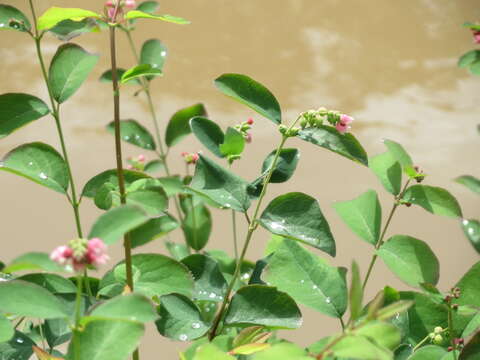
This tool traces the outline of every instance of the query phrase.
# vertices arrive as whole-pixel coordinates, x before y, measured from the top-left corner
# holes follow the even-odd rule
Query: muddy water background
[[[480,176],[478,154],[480,137],[474,131],[478,119],[480,80],[455,66],[458,56],[473,47],[470,34],[460,26],[466,20],[480,18],[480,9],[475,1],[423,0],[412,1],[264,0],[225,1],[221,0],[179,0],[162,2],[162,11],[191,19],[193,25],[183,26],[143,20],[134,35],[138,43],[153,37],[163,40],[169,51],[164,78],[153,82],[153,93],[162,126],[177,109],[198,102],[205,102],[211,118],[225,127],[253,116],[256,120],[253,132],[254,143],[249,145],[242,162],[235,164],[235,171],[248,179],[256,178],[263,160],[279,140],[274,125],[215,91],[211,80],[225,72],[246,73],[268,86],[283,105],[285,119],[293,119],[300,111],[324,106],[352,114],[356,118],[353,131],[371,156],[384,151],[381,138],[391,138],[404,144],[416,162],[429,174],[426,183],[445,187],[458,197],[466,217],[479,217],[479,200],[451,179],[466,172]],[[287,145],[300,148],[302,156],[297,170],[290,183],[270,186],[268,198],[290,191],[303,191],[318,199],[336,237],[338,256],[331,262],[348,267],[355,257],[365,274],[372,248],[358,239],[340,221],[330,205],[335,201],[352,199],[371,187],[379,192],[385,216],[393,200],[381,187],[368,169],[310,145],[292,139]],[[1,259],[6,262],[25,251],[46,251],[76,236],[71,208],[62,196],[11,174],[0,173],[0,219]],[[101,54],[101,60],[89,80],[62,109],[62,120],[78,189],[93,175],[114,166],[113,137],[104,131],[104,125],[112,119],[111,87],[95,81],[109,64],[107,37],[104,33],[87,35],[73,40],[90,51]],[[418,208],[400,208],[388,234],[407,234],[427,241],[441,260],[441,288],[447,289],[478,259],[462,234],[458,221],[431,215]],[[32,42],[26,34],[4,31],[0,39],[0,92],[26,92],[48,99],[40,74]],[[53,119],[46,117],[0,141],[1,154],[24,142],[43,141],[59,148]],[[306,345],[339,328],[337,321],[302,307],[305,325],[298,331],[284,333],[286,337]],[[174,359],[182,344],[156,336],[153,330],[147,334],[142,350],[144,359]],[[132,97],[134,90],[126,86],[122,96],[122,118],[135,118],[152,129],[144,99]],[[232,252],[228,212],[214,211],[215,223],[210,245]],[[378,261],[368,288],[369,296],[386,284],[407,289]],[[101,1],[35,0],[39,14],[52,5],[100,9]],[[170,151],[173,172],[182,172],[179,152],[202,150],[197,141],[191,137]],[[80,207],[85,233],[100,213],[88,199]],[[261,256],[268,234],[260,229],[255,236],[247,256],[254,260]],[[120,35],[119,62],[121,67],[131,67],[134,63],[125,38]],[[60,42],[46,35],[43,50],[50,59]],[[135,252],[165,251],[159,240]],[[6,1],[27,13],[26,0]],[[115,261],[121,258],[121,245],[111,248]],[[125,155],[137,155],[139,150],[125,144]],[[181,241],[181,234],[176,231],[172,238]]]

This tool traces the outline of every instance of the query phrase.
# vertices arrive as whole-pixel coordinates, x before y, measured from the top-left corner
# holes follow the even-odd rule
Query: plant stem
[[[123,171],[120,126],[120,93],[119,89],[116,56],[116,43],[115,34],[116,26],[109,26],[110,40],[111,66],[113,90],[114,110],[115,143],[116,156],[117,174],[119,186],[121,205],[126,204],[126,198],[125,183]],[[131,243],[129,234],[125,234],[124,239],[125,264],[126,268],[126,277],[127,285],[133,293],[134,289],[132,271],[132,258]],[[133,354],[133,360],[139,360],[139,352],[137,348]]]
[[[220,323],[222,319],[234,285],[238,278],[244,258],[253,234],[257,227],[257,217],[270,180],[279,158],[281,152],[288,137],[282,134],[282,139],[278,148],[271,166],[264,180],[262,190],[257,203],[250,225],[249,225],[245,241],[241,254],[236,263],[235,271],[227,289],[225,296],[219,311],[216,316],[209,334],[209,339],[210,341],[214,339]],[[296,121],[295,121],[290,128],[291,128],[295,125]]]
[[[453,349],[454,360],[457,360],[457,347],[454,340],[455,338],[454,330],[453,325],[453,319],[452,308],[451,299],[448,303],[448,329],[449,341]]]
[[[402,198],[410,182],[410,178],[406,183],[399,195],[395,199],[394,204],[389,214],[379,239],[375,246],[375,251],[379,249],[381,245],[383,245],[386,232],[390,224],[394,214],[400,203],[397,201]],[[377,253],[375,252],[370,262],[366,276],[362,286],[363,291],[364,290],[369,279],[374,266],[376,261],[378,257]]]
[[[233,239],[234,251],[235,261],[239,260],[238,259],[238,245],[237,232],[236,219],[236,215],[235,210],[231,210],[232,224]],[[229,162],[229,169],[231,169],[232,165],[233,164]]]
[[[81,317],[81,311],[82,287],[82,276],[78,272],[77,279],[77,288],[75,306],[75,327],[73,333],[74,352],[74,356],[75,360],[81,359],[80,358],[80,345],[78,341],[78,336],[76,336],[79,326],[80,321]]]

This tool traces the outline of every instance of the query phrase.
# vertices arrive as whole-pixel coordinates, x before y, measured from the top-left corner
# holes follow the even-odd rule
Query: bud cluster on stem
[[[328,110],[322,107],[316,110],[310,110],[305,112],[301,114],[300,125],[302,129],[309,127],[318,127],[322,125],[326,122],[333,126],[341,133],[346,133],[350,129],[350,125],[354,120],[354,118],[350,116],[339,112],[334,110]]]

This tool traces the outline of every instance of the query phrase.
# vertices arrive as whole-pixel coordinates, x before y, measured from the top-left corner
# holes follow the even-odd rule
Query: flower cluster
[[[354,120],[354,118],[350,116],[339,112],[334,110],[328,110],[322,107],[317,110],[310,110],[305,112],[300,115],[300,125],[303,130],[306,127],[318,127],[324,124],[325,120],[326,121],[336,128],[340,133],[346,133],[350,129],[350,125]]]
[[[254,121],[252,118],[248,118],[248,120],[234,126],[234,128],[242,134],[244,138],[247,143],[251,143],[252,141],[252,136],[250,132],[247,131],[250,130],[252,125],[253,125]]]
[[[199,159],[199,155],[198,153],[194,153],[182,152],[181,155],[184,159],[186,163],[186,164],[190,165],[191,164],[195,164],[198,160]]]
[[[125,167],[129,170],[133,170],[142,171],[145,169],[145,163],[146,157],[142,154],[141,154],[136,158],[131,157],[127,159],[128,163],[127,167]]]
[[[94,238],[89,240],[83,239],[76,239],[69,242],[68,245],[63,245],[58,247],[53,250],[50,256],[50,259],[62,265],[68,265],[70,261],[75,271],[81,271],[88,267],[97,267],[104,264],[109,260],[109,256],[106,254],[107,246],[100,238]]]
[[[136,7],[136,0],[108,0],[105,4],[106,14],[109,20],[113,22],[115,22],[117,17],[120,13],[122,13],[124,8],[128,9],[132,9]]]

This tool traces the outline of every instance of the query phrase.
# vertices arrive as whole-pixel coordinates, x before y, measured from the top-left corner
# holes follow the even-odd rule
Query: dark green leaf
[[[277,124],[281,124],[281,111],[279,103],[272,93],[264,86],[246,75],[236,74],[224,74],[215,80],[215,84],[218,89],[226,95],[243,104],[251,108],[263,116]]]
[[[30,252],[22,255],[16,258],[5,268],[2,271],[6,273],[12,273],[20,271],[31,270],[41,270],[51,272],[60,272],[64,270],[64,268],[55,262],[50,259],[49,254],[45,253],[35,252]]]
[[[112,82],[112,70],[108,70],[103,73],[99,79],[100,82],[108,83]],[[141,83],[139,79],[138,78],[134,78],[129,81],[124,82],[127,84],[132,84],[141,85]],[[126,71],[126,70],[121,68],[117,68],[117,75],[119,79],[121,78]]]
[[[388,150],[386,153],[380,154],[369,159],[369,167],[374,173],[387,191],[394,195],[398,195],[401,191],[402,169],[400,164],[393,156]]]
[[[478,302],[480,298],[480,262],[478,262],[472,266],[456,285],[461,291],[461,295],[459,299],[455,299],[454,301],[460,305],[470,305],[478,307]]]
[[[17,278],[17,280],[22,280],[28,282],[33,283],[44,288],[52,293],[76,293],[76,286],[69,280],[61,276],[55,274],[41,273],[37,273],[35,274],[28,274]]]
[[[92,32],[98,29],[98,25],[94,20],[90,18],[85,19],[80,21],[75,21],[68,19],[60,22],[54,27],[49,30],[49,32],[53,33],[59,40],[64,41],[68,41],[84,33]]]
[[[2,170],[16,174],[31,180],[39,184],[61,193],[66,193],[69,184],[69,180],[67,166],[61,155],[51,146],[40,142],[34,142],[25,144],[18,147],[9,152],[0,162],[0,170]]]
[[[14,7],[9,5],[4,4],[0,4],[0,30],[7,29],[22,31],[23,32],[31,30],[31,25],[28,19],[21,11]]]
[[[29,360],[33,352],[32,347],[36,344],[31,338],[24,334],[18,331],[15,331],[15,335],[8,342],[0,343],[0,359],[5,360],[16,360],[14,359],[23,360]]]
[[[362,239],[371,244],[376,245],[379,239],[381,228],[381,215],[382,217],[381,206],[377,194],[374,190],[369,190],[353,200],[341,202],[336,202],[333,206],[342,219],[350,228],[354,232]]]
[[[447,354],[447,351],[443,348],[439,346],[433,345],[428,345],[420,348],[413,353],[408,359],[409,360],[437,360],[441,359],[443,355]]]
[[[47,290],[35,284],[19,280],[0,282],[0,312],[16,314],[17,315],[38,318],[59,318],[68,316],[67,310],[59,300]]]
[[[114,208],[103,214],[96,220],[89,234],[89,238],[100,238],[107,244],[112,244],[117,241],[126,233],[147,222],[150,218],[145,211],[138,207],[133,205],[125,205],[115,208]]]
[[[250,199],[247,192],[248,183],[244,180],[231,172],[222,167],[206,157],[201,155],[195,167],[195,174],[190,185],[191,189],[196,193],[203,195],[209,198],[220,205],[237,211],[244,212],[250,207]]]
[[[446,190],[442,188],[425,185],[413,185],[407,189],[403,197],[403,201],[419,205],[432,214],[454,217],[462,217],[462,212],[459,204],[455,197]]]
[[[79,46],[72,43],[68,43],[59,47],[52,60],[49,71],[49,82],[53,96],[58,103],[63,103],[78,90],[98,62],[98,56],[89,53]]]
[[[276,288],[262,285],[249,285],[241,288],[236,292],[232,299],[225,318],[226,325],[262,325],[271,328],[280,328],[295,329],[300,327],[302,323],[302,319],[300,311],[292,298],[286,293],[277,290]]]
[[[358,265],[354,260],[352,263],[352,274],[350,290],[349,294],[350,312],[351,319],[354,321],[360,316],[362,310],[363,294],[363,289],[359,269]]]
[[[171,147],[178,143],[182,139],[186,136],[191,133],[190,125],[189,124],[190,119],[196,116],[207,116],[206,110],[203,104],[199,103],[179,110],[171,117],[167,126],[165,137],[165,142],[168,147]]]
[[[464,219],[462,222],[462,227],[464,232],[466,236],[470,241],[470,242],[477,252],[478,253],[480,253],[480,222],[476,220],[470,219],[472,220],[468,220]]]
[[[191,248],[198,251],[204,248],[207,243],[211,233],[212,223],[210,212],[207,207],[202,204],[194,205],[194,200],[190,196],[186,201],[187,205],[185,207],[186,213],[182,223],[182,228],[186,240]]]
[[[403,281],[411,286],[418,287],[423,283],[427,283],[436,285],[439,278],[439,261],[428,245],[422,241],[412,237],[404,235],[397,235],[392,237],[381,246],[377,253],[391,271]]]
[[[148,243],[167,234],[175,229],[179,227],[179,223],[170,215],[167,214],[160,217],[152,219],[148,221],[144,224],[136,228],[129,233],[130,238],[133,249],[134,248]]]
[[[224,134],[220,127],[213,121],[201,116],[196,116],[190,120],[190,127],[192,132],[203,145],[214,154],[222,159],[225,156],[222,152],[220,148],[221,144],[223,144],[225,140]]]
[[[323,126],[307,128],[300,131],[297,136],[301,139],[334,152],[349,159],[360,163],[368,167],[368,158],[366,152],[356,138],[351,133],[342,134],[332,127],[331,126],[321,125]]]
[[[128,294],[126,295],[119,296],[102,303],[91,312],[91,316],[111,319],[136,321],[145,323],[146,322],[150,322],[156,320],[158,316],[152,303],[144,296],[137,294]]]
[[[335,257],[335,242],[329,226],[321,211],[318,203],[314,198],[302,193],[289,193],[280,196],[271,201],[262,214],[259,220],[260,224],[272,233],[278,235],[305,243],[315,247]]]
[[[10,134],[31,122],[40,118],[48,114],[50,111],[47,105],[40,99],[31,95],[20,93],[9,93],[0,95],[0,139]]]
[[[14,335],[14,331],[12,323],[4,316],[0,313],[0,343],[9,341],[13,336]],[[1,349],[1,344],[0,347]]]
[[[157,69],[162,70],[164,65],[167,54],[167,49],[163,43],[156,39],[152,39],[145,41],[142,47],[140,57],[140,64],[148,64]],[[149,76],[145,77],[150,80],[154,77]]]
[[[156,1],[143,1],[138,5],[136,9],[143,12],[147,13],[152,14],[157,11],[159,7],[159,3]]]
[[[281,150],[281,151],[275,168],[271,176],[270,183],[282,183],[288,181],[292,177],[295,170],[297,166],[300,156],[298,149],[292,148],[285,148]],[[264,161],[262,165],[262,175],[269,171],[273,163],[274,158],[277,150],[273,150],[267,157]]]
[[[93,198],[97,195],[97,192],[101,189],[104,184],[110,183],[118,187],[117,169],[111,169],[103,172],[95,176],[88,181],[85,185],[82,191],[82,196]],[[127,187],[137,180],[144,179],[149,179],[150,177],[143,173],[135,171],[127,170],[123,170],[125,184]]]
[[[198,300],[216,301],[214,302],[222,301],[227,289],[227,283],[221,272],[217,263],[215,260],[208,256],[200,254],[195,254],[183,258],[181,262],[188,267],[194,278],[195,282],[195,289],[194,298]]]
[[[277,287],[282,291],[285,291],[297,301],[327,315],[334,317],[341,317],[344,313],[347,307],[347,288],[344,270],[330,265],[324,260],[308,251],[297,243],[288,239],[284,239],[269,259],[268,264],[264,271],[263,280]]]
[[[477,178],[471,175],[462,175],[464,176],[457,177],[455,180],[456,182],[461,184],[465,186],[472,191],[478,194],[480,194],[480,179]]]
[[[480,59],[480,50],[471,50],[467,52],[460,57],[458,61],[458,66],[462,68],[464,67],[468,67],[469,66]]]
[[[230,156],[239,155],[243,152],[245,144],[245,140],[242,134],[238,131],[233,128],[228,127],[224,138],[224,142],[219,145],[219,149],[222,154],[227,157]]]
[[[401,344],[394,352],[394,359],[397,360],[407,360],[409,356],[413,353],[413,348],[411,345],[407,344]]]
[[[165,295],[160,298],[161,303],[159,313],[161,318],[155,322],[158,330],[162,335],[176,340],[187,341],[198,338],[205,334],[209,328],[208,324],[203,322],[199,309],[190,299],[183,295],[179,294],[168,294],[170,295]]]
[[[122,120],[120,123],[120,131],[121,139],[129,143],[148,150],[155,150],[156,148],[155,142],[153,137],[147,129],[135,120],[131,119],[126,120]],[[115,131],[114,126],[114,122],[107,125],[107,129],[110,133],[114,134]]]
[[[46,12],[41,15],[38,19],[37,27],[39,31],[46,30],[50,29],[54,27],[59,23],[67,19],[76,21],[80,21],[86,18],[101,18],[101,15],[91,11],[82,9],[74,8],[70,8],[50,7]]]
[[[131,10],[125,14],[125,19],[129,20],[133,19],[144,18],[151,19],[160,20],[173,23],[182,25],[185,24],[190,24],[190,21],[187,20],[180,17],[178,17],[166,14],[164,15],[154,15],[137,10]]]
[[[388,149],[389,153],[393,156],[396,161],[399,162],[404,169],[409,166],[412,166],[413,164],[412,160],[410,156],[403,147],[402,145],[396,142],[391,140],[385,139],[383,142]]]
[[[155,68],[149,64],[140,64],[126,70],[121,77],[120,80],[122,84],[141,77],[146,77],[163,76],[161,69]]]
[[[480,312],[477,312],[471,319],[463,331],[461,335],[462,338],[466,338],[473,334],[475,331],[480,330]]]

